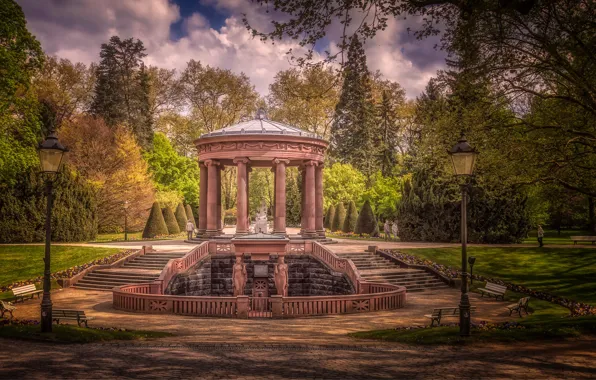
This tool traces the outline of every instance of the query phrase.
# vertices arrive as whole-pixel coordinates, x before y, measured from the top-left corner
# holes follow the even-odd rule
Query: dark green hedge
[[[161,209],[158,202],[154,202],[152,206],[151,211],[142,235],[143,238],[154,238],[160,236],[168,235],[168,229],[164,220]]]
[[[401,240],[408,241],[460,242],[461,189],[452,176],[443,176],[438,172],[428,170],[415,173],[411,180],[404,183],[403,195],[398,210],[398,224]],[[524,194],[512,188],[490,186],[473,183],[470,192],[468,207],[468,241],[474,243],[519,243],[526,237],[530,227],[530,221],[526,206],[526,198]]]
[[[357,220],[355,231],[358,234],[368,234],[372,236],[378,236],[378,228],[376,219],[374,213],[370,204],[369,200],[366,200],[362,207]]]
[[[29,173],[24,173],[13,187],[0,187],[0,236],[0,243],[22,243],[43,242],[45,238],[46,199],[44,178],[34,170]],[[93,240],[97,234],[96,204],[91,187],[79,176],[67,167],[56,178],[54,184],[54,203],[52,217],[52,241],[67,242],[76,242]]]
[[[342,230],[346,233],[355,232],[358,216],[359,215],[355,204],[354,201],[350,201],[347,209],[346,216]]]

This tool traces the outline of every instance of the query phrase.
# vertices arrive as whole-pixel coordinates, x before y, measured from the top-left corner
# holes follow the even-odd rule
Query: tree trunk
[[[594,197],[588,197],[589,207],[589,228],[591,232],[596,232],[596,225],[595,206]]]

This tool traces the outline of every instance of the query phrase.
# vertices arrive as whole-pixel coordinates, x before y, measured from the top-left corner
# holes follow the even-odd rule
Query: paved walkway
[[[250,319],[246,320],[189,317],[177,315],[160,315],[125,313],[111,308],[111,293],[70,289],[53,292],[54,307],[83,309],[96,318],[90,324],[94,326],[111,326],[172,332],[175,336],[147,342],[124,342],[104,344],[62,345],[0,340],[3,347],[0,356],[0,378],[70,378],[77,379],[126,377],[161,378],[258,379],[267,378],[379,379],[414,378],[512,378],[527,379],[550,378],[596,378],[596,338],[559,342],[544,342],[533,344],[501,344],[466,347],[441,347],[429,348],[354,339],[347,336],[349,332],[428,323],[422,316],[434,306],[455,306],[460,293],[453,289],[410,294],[405,308],[396,311],[349,315],[281,320]],[[479,298],[475,293],[470,295],[483,320],[500,321],[509,319],[503,302]],[[18,305],[17,318],[39,318],[39,300],[30,300]]]

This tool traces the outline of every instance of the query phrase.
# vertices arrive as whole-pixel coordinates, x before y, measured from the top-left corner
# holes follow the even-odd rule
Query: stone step
[[[81,281],[74,286],[75,288],[84,289],[108,290],[110,290],[117,286],[121,286],[121,284],[102,284],[86,283],[82,281]]]
[[[153,253],[148,253],[144,255],[140,256],[136,258],[150,257],[179,258],[182,257],[186,255],[186,253],[176,253],[178,252],[170,253],[160,252],[157,252]]]
[[[130,262],[132,263],[127,263],[123,265],[123,268],[129,268],[148,269],[154,269],[161,270],[163,269],[165,265],[153,264],[148,264],[134,263]]]
[[[113,281],[111,282],[134,283],[139,283],[150,282],[155,281],[158,277],[143,278],[135,277],[124,277],[126,276],[118,277],[113,277],[95,276],[89,275],[84,277],[81,281],[89,281],[108,282]]]
[[[404,275],[388,276],[371,276],[361,275],[361,277],[367,281],[394,280],[404,280],[425,279],[429,279],[427,278],[435,279],[435,277],[427,274],[402,274]]]
[[[155,272],[157,273],[144,275],[139,276],[120,272],[120,273],[111,274],[97,273],[93,272],[84,277],[97,278],[107,278],[120,279],[122,278],[140,280],[152,280],[160,276],[159,275],[156,270]]]
[[[126,270],[122,271],[104,270],[96,270],[87,275],[97,275],[110,276],[119,277],[123,276],[132,277],[146,278],[153,277],[157,277],[160,275],[154,270],[152,270],[148,273],[126,271]]]
[[[77,283],[82,284],[86,284],[109,285],[113,285],[111,284],[117,285],[138,284],[142,284],[147,282],[151,282],[154,280],[142,281],[144,280],[124,279],[119,280],[111,278],[88,278],[86,277]]]
[[[136,263],[149,264],[153,264],[165,266],[169,261],[170,260],[166,260],[148,259],[144,259],[140,260],[133,260],[128,263]]]

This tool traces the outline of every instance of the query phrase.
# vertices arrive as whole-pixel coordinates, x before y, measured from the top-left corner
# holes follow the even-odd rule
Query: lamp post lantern
[[[127,241],[127,211],[130,205],[129,201],[127,200],[126,200],[123,205],[124,213],[124,240]]]
[[[467,252],[467,204],[468,186],[467,181],[462,185],[461,222],[462,265],[462,272],[461,295],[459,307],[460,311],[460,336],[469,336],[471,328],[470,303],[468,293]],[[456,176],[469,177],[473,174],[475,162],[478,152],[468,144],[463,132],[460,139],[456,145],[451,148],[448,152],[451,158],[454,170]]]
[[[45,244],[44,267],[43,294],[41,305],[41,332],[52,332],[52,305],[50,293],[51,288],[50,277],[50,256],[51,234],[51,219],[53,203],[53,182],[62,165],[64,155],[68,150],[59,142],[55,133],[51,130],[45,141],[39,144],[38,151],[40,162],[41,173],[45,176],[47,203],[45,227],[46,233]]]

